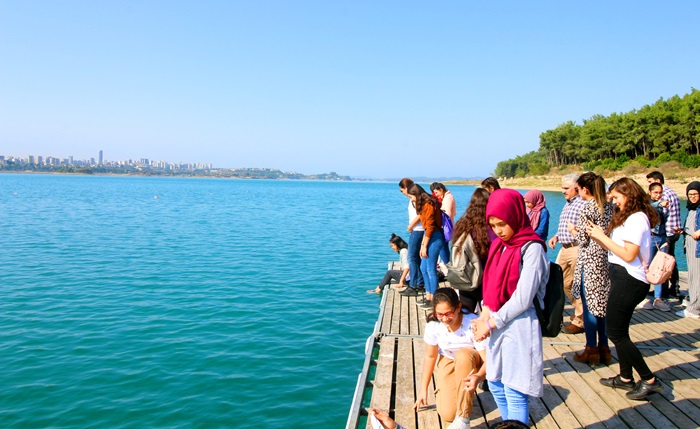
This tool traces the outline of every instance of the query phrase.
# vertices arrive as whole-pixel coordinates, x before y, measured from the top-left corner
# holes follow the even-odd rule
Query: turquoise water
[[[34,428],[135,427],[197,428],[230,427],[343,427],[363,360],[364,344],[378,315],[378,298],[364,293],[381,279],[388,260],[397,258],[386,242],[392,232],[405,235],[407,199],[399,193],[396,184],[30,175],[0,175],[2,235],[0,285],[0,405],[0,427]],[[474,188],[452,187],[461,214]],[[547,194],[554,224],[563,201],[559,193]]]

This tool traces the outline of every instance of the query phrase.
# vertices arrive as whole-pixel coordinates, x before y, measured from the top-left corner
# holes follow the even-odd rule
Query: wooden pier
[[[626,398],[625,391],[605,388],[598,379],[618,374],[617,352],[612,348],[613,362],[609,367],[604,365],[593,367],[572,360],[574,353],[584,350],[584,334],[571,335],[562,333],[558,337],[544,339],[544,397],[530,400],[530,426],[538,428],[683,428],[700,428],[700,319],[679,318],[674,312],[683,308],[673,299],[671,313],[654,310],[636,310],[632,321],[631,336],[646,358],[647,363],[666,388],[663,393],[650,396],[648,401],[633,401]],[[371,407],[388,411],[395,420],[408,429],[430,429],[443,427],[434,406],[434,395],[429,398],[430,407],[415,413],[413,407],[420,379],[425,344],[422,337],[424,331],[426,311],[419,308],[415,297],[404,297],[387,287],[382,297],[379,319],[367,344],[367,355],[347,424],[346,429],[370,427],[367,422],[367,409]],[[490,393],[478,390],[471,418],[471,428],[487,428],[502,420]],[[574,311],[570,304],[566,309],[565,322]],[[682,272],[682,289],[685,284],[685,276]],[[432,396],[432,383],[429,392]]]

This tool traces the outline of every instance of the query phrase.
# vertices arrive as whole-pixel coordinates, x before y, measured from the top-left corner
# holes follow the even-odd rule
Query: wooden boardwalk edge
[[[632,339],[642,352],[648,365],[663,383],[665,390],[662,394],[653,395],[646,401],[631,401],[625,395],[625,391],[609,389],[599,383],[599,379],[616,375],[619,370],[616,359],[609,367],[603,365],[594,367],[573,360],[574,353],[583,350],[585,334],[560,334],[557,338],[544,338],[544,397],[530,399],[530,426],[537,428],[568,428],[581,427],[604,428],[700,428],[700,320],[679,318],[674,313],[681,308],[675,300],[672,312],[641,310],[635,311],[630,332]],[[373,333],[367,340],[363,368],[358,380],[346,428],[371,427],[367,418],[367,408],[373,407],[388,411],[397,422],[408,429],[444,428],[434,406],[434,385],[432,381],[429,390],[429,407],[416,413],[412,408],[421,377],[425,344],[422,339],[426,312],[417,305],[420,297],[405,297],[388,288],[382,295],[379,316]],[[471,428],[488,428],[502,420],[490,393],[478,389],[471,417]],[[573,309],[568,304],[565,316],[566,322]]]

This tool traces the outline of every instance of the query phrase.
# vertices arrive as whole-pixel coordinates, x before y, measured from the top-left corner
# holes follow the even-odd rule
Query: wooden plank
[[[395,294],[388,290],[385,291],[386,297],[385,306],[382,320],[380,326],[380,332],[386,333],[390,332],[393,306],[393,302]]]
[[[615,406],[620,407],[617,414],[630,425],[635,428],[642,425],[640,421],[636,419],[636,415],[630,413],[624,414],[627,410],[632,409],[638,412],[647,421],[646,425],[650,427],[659,428],[657,427],[671,428],[675,427],[672,421],[667,418],[648,402],[642,402],[630,400],[625,396],[626,392],[621,390],[613,390],[599,384],[599,378],[609,377],[618,374],[611,368],[603,366],[594,367],[594,372],[601,376],[600,377],[592,376],[588,379],[589,384],[598,394],[602,398],[609,404],[615,401]],[[633,418],[636,420],[632,423],[626,419]],[[651,396],[650,400],[655,400]],[[589,374],[594,373],[591,370]],[[661,399],[657,396],[657,400]]]
[[[537,429],[559,429],[559,427],[549,412],[541,398],[533,398],[531,397],[529,401],[529,410],[530,420]]]
[[[580,373],[581,376],[596,393],[617,415],[627,426],[635,428],[650,428],[652,427],[646,419],[630,405],[629,401],[624,397],[625,391],[612,389],[606,387],[600,384],[600,378],[606,378],[617,374],[613,370],[605,366],[593,368],[593,371],[587,371]],[[555,350],[562,355],[567,352],[565,346],[554,346]]]
[[[400,321],[400,326],[399,333],[407,335],[410,333],[409,328],[409,319],[408,315],[409,309],[409,302],[398,294],[395,290],[394,292],[397,296],[397,300],[400,301],[400,310],[401,314]]]
[[[477,390],[473,404],[473,408],[470,417],[470,425],[471,429],[487,429],[488,425],[479,399],[479,391]],[[487,392],[482,392],[482,394],[490,394]]]
[[[406,300],[408,306],[409,328],[409,335],[421,335],[419,328],[418,314],[418,310],[417,306],[415,302],[416,301],[415,297],[403,297],[402,300]]]
[[[391,327],[387,333],[394,334],[401,334],[400,330],[401,312],[401,301],[400,296],[395,290],[388,292],[394,296],[392,304],[393,309],[392,312]]]
[[[482,391],[477,388],[477,394],[478,400],[482,409],[482,413],[488,425],[490,426],[502,421],[502,419],[499,411],[491,393]]]
[[[398,338],[398,350],[396,370],[395,418],[394,419],[407,429],[416,429],[416,415],[413,406],[415,402],[414,379],[415,381],[415,368],[413,358],[413,339],[409,338]]]
[[[385,411],[389,412],[391,405],[391,398],[394,375],[394,362],[395,338],[389,337],[382,337],[380,341],[379,355],[377,359],[377,366],[374,380],[372,384],[373,388],[372,395],[370,403],[372,408],[376,408]],[[371,429],[371,423],[368,418],[367,427]]]
[[[435,407],[434,380],[431,379],[428,388],[428,403],[431,406],[423,408],[417,412],[418,428],[421,429],[427,429],[440,428],[440,421],[437,411]],[[416,392],[420,389],[422,374],[423,357],[425,352],[425,342],[421,339],[417,339],[413,341],[414,355],[417,359],[414,359]]]
[[[575,390],[566,379],[565,374],[572,371],[564,359],[554,352],[551,347],[543,347],[543,355],[557,372],[548,370],[546,379],[554,388],[560,400],[564,402],[568,410],[574,417],[573,421],[569,418],[568,413],[564,412],[561,416],[557,416],[557,421],[560,426],[567,427],[575,427],[592,425],[598,422],[593,412],[587,405],[585,400],[581,398]],[[565,421],[560,421],[559,418],[565,418]],[[547,398],[550,400],[556,400],[556,398]]]

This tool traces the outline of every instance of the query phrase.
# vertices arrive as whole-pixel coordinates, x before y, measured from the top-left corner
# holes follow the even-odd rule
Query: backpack
[[[447,213],[441,211],[442,221],[442,225],[445,241],[448,242],[451,240],[453,231],[453,225],[452,221],[450,217]]]
[[[549,278],[546,285],[545,294],[543,299],[544,303],[544,308],[540,307],[539,301],[536,296],[533,301],[537,315],[540,324],[543,337],[556,337],[560,332],[563,319],[563,312],[565,304],[563,286],[563,271],[559,265],[550,261],[550,269]],[[529,245],[536,242],[532,241],[527,243],[522,247],[521,256],[524,254]]]
[[[665,243],[658,251],[648,267],[646,267],[642,261],[640,256],[638,255],[640,261],[646,272],[646,278],[649,283],[653,285],[662,284],[666,282],[671,276],[676,263],[675,258],[660,249],[669,244]]]
[[[470,234],[465,234],[451,249],[450,261],[447,265],[447,279],[452,287],[461,291],[470,292],[475,290],[482,285],[483,275],[483,268],[481,263],[473,248],[473,241]],[[461,245],[461,249],[456,249]]]

